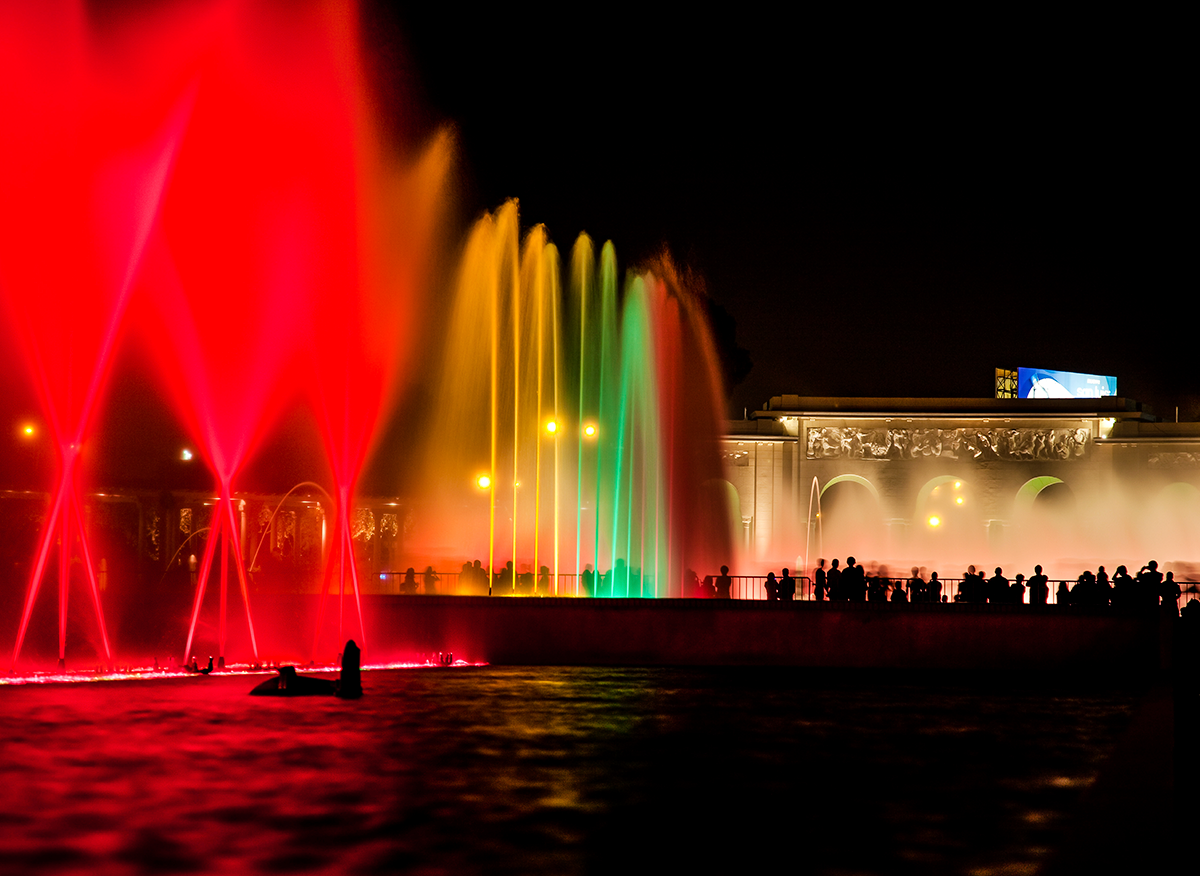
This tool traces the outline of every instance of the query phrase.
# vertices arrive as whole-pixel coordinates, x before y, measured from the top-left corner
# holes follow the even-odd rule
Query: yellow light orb
[[[547,432],[552,434],[557,431],[557,423],[552,420],[547,423],[545,428]]]
[[[936,516],[931,516],[928,521],[929,525],[932,527],[936,527],[940,525],[940,518]]]
[[[594,424],[587,424],[584,428],[584,432],[585,436],[590,437],[595,437],[597,430]]]
[[[476,483],[479,489],[485,490],[490,488],[491,484],[491,477],[485,474],[483,474],[478,476]]]
[[[964,503],[964,499],[961,496],[956,498],[956,504],[961,505]]]
[[[956,481],[954,484],[954,488],[957,489],[961,488],[961,481]]]
[[[22,430],[23,434],[28,437],[32,437],[35,433],[35,429],[33,425],[25,425]]]

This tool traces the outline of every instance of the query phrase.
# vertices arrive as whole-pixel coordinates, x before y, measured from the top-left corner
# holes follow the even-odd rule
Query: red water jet
[[[106,662],[112,655],[80,505],[79,458],[107,374],[145,244],[156,215],[188,107],[187,89],[162,88],[163,56],[153,44],[116,58],[114,43],[127,35],[120,29],[103,42],[89,31],[82,2],[51,4],[6,4],[0,12],[0,112],[6,134],[0,140],[0,284],[24,364],[29,368],[56,450],[57,468],[49,511],[37,548],[12,660],[15,667],[53,543],[59,546],[59,663],[65,662],[67,603],[71,545],[79,544]]]

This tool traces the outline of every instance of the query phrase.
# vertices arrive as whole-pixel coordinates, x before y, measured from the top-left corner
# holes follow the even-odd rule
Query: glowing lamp
[[[964,501],[962,497],[960,496],[955,499],[956,504],[958,505],[962,505]]]
[[[936,516],[931,516],[928,521],[929,526],[935,528],[940,525],[940,518]]]
[[[34,436],[36,431],[34,426],[30,424],[26,424],[21,430],[23,435],[30,438]]]
[[[193,454],[190,449],[184,448],[181,452],[180,457],[182,461],[189,461],[193,459]]]
[[[596,426],[593,424],[587,424],[584,428],[584,435],[589,438],[595,437],[597,432]]]
[[[483,475],[479,475],[476,481],[478,488],[482,490],[486,490],[490,488],[491,484],[491,478],[485,474]]]
[[[547,422],[545,427],[547,432],[551,434],[556,433],[557,429],[557,423],[552,420]]]

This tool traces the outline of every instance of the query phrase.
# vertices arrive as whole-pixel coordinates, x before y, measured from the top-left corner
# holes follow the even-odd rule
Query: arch
[[[1200,500],[1200,489],[1190,483],[1182,481],[1177,481],[1166,485],[1158,491],[1158,499],[1163,500],[1189,504]]]
[[[1031,509],[1037,496],[1048,487],[1059,484],[1066,484],[1062,479],[1051,476],[1039,476],[1026,481],[1018,490],[1015,497],[1014,512],[1023,513]]]
[[[844,474],[831,478],[820,490],[820,527],[822,552],[831,552],[835,555],[853,555],[859,557],[878,555],[885,550],[886,532],[884,527],[883,502],[879,490],[867,478],[852,474]]]
[[[923,516],[925,509],[934,490],[943,485],[950,483],[965,484],[965,479],[952,475],[943,475],[932,478],[924,484],[918,492],[914,509],[914,520],[920,520]]]
[[[828,490],[833,486],[839,483],[856,483],[866,488],[871,494],[877,503],[881,503],[881,498],[877,489],[870,481],[859,475],[849,474],[837,475],[820,488],[820,495],[823,497]]]

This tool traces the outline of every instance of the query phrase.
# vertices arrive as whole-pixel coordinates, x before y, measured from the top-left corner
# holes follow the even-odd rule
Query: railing
[[[461,571],[435,572],[432,591],[427,590],[424,573],[415,573],[415,586],[406,589],[404,572],[386,571],[378,573],[378,587],[364,587],[366,592],[389,594],[442,595],[488,595],[488,584],[486,572],[468,579]],[[498,575],[493,585],[493,596],[586,596],[581,576],[575,573],[561,573],[556,576],[551,574],[535,581],[531,575],[518,575],[515,590],[512,582]],[[644,592],[642,580],[635,571],[621,578],[601,579],[599,596],[633,597],[654,596],[653,580],[646,578]],[[732,575],[731,599],[747,601],[767,601],[766,575]],[[956,603],[963,578],[940,578],[942,603]],[[796,601],[814,601],[814,581],[809,576],[792,576],[796,582]],[[1049,595],[1047,604],[1056,605],[1059,584],[1066,583],[1069,589],[1076,582],[1067,578],[1048,581]],[[1179,582],[1186,587],[1179,601],[1179,605],[1198,595],[1196,585],[1189,582]],[[889,579],[886,593],[889,602],[895,583],[902,583],[911,601],[907,579]],[[1022,604],[1029,604],[1029,593],[1027,589]],[[697,594],[686,593],[684,597],[692,597]]]

